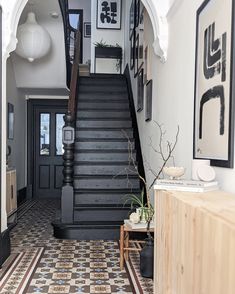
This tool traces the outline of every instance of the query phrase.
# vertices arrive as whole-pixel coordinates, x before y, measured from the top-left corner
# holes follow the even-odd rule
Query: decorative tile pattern
[[[24,271],[31,273],[22,285],[19,293],[69,293],[96,293],[100,294],[105,293],[111,294],[112,293],[126,294],[135,293],[153,293],[151,280],[142,279],[139,274],[138,269],[139,255],[130,254],[130,262],[131,266],[127,266],[127,270],[120,271],[119,262],[119,250],[118,243],[114,241],[85,241],[63,240],[55,239],[52,235],[52,229],[51,222],[55,217],[55,210],[59,207],[59,203],[54,200],[42,200],[35,203],[19,220],[18,225],[11,231],[12,250],[16,257],[16,259],[25,254],[38,252],[37,259],[37,263],[32,264],[31,259],[20,264],[20,271],[16,269],[10,280],[12,284],[9,288],[0,293],[18,293],[12,288],[17,274]],[[134,291],[132,282],[138,284]],[[24,280],[25,275],[20,278]]]

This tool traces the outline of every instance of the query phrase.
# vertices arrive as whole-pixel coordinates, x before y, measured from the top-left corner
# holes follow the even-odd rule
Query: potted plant
[[[121,46],[117,43],[114,45],[107,44],[102,38],[101,41],[97,42],[94,43],[95,47],[95,58],[110,58],[115,59],[117,60],[116,64],[116,68],[117,72],[120,71],[121,67],[122,57],[122,50]]]
[[[132,207],[137,206],[140,212],[140,219],[146,223],[147,235],[146,244],[140,253],[140,272],[143,277],[152,278],[153,276],[153,262],[154,246],[153,238],[150,233],[150,224],[153,218],[154,214],[154,210],[150,200],[150,192],[157,179],[159,179],[168,161],[173,157],[173,153],[175,149],[178,140],[179,130],[179,126],[177,129],[175,140],[173,143],[166,141],[167,145],[165,149],[164,142],[164,137],[165,133],[161,125],[154,121],[154,123],[158,126],[160,133],[160,142],[158,148],[154,147],[150,139],[150,145],[154,151],[159,154],[162,160],[162,164],[158,171],[154,171],[150,166],[151,165],[147,163],[145,164],[149,167],[149,171],[153,174],[153,179],[149,185],[144,176],[141,175],[136,164],[136,160],[133,154],[134,145],[133,144],[125,131],[123,132],[128,141],[129,165],[126,169],[128,179],[128,172],[133,174],[134,173],[138,176],[142,183],[144,188],[142,189],[140,197],[136,195],[132,194],[127,195],[127,199],[126,202],[130,202]],[[144,197],[146,193],[146,198]]]

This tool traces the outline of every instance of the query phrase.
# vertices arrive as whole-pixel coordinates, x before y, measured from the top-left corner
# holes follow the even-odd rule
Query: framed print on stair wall
[[[97,29],[109,29],[120,30],[121,28],[121,24],[122,4],[122,0],[97,0]]]
[[[218,0],[205,0],[197,12],[196,51],[195,76],[194,135],[194,158],[201,159],[210,159],[212,165],[233,168],[234,146],[234,85],[234,64],[235,55],[234,44],[234,0],[228,0],[224,1]]]

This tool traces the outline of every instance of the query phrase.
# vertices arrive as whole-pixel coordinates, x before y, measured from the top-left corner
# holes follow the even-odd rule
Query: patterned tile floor
[[[31,270],[26,270],[27,275],[24,279],[24,283],[19,283],[17,290],[12,289],[11,287],[16,279],[15,277],[5,285],[4,291],[0,289],[0,293],[5,293],[9,294],[18,293],[84,293],[117,293],[121,294],[138,293],[153,294],[153,285],[152,280],[141,278],[138,269],[139,256],[136,254],[132,255],[130,261],[127,266],[127,270],[120,271],[119,262],[119,252],[118,243],[114,241],[84,241],[62,240],[55,239],[52,235],[52,229],[51,222],[55,216],[56,209],[59,209],[59,203],[54,200],[43,200],[41,201],[36,201],[32,207],[25,213],[21,211],[22,217],[19,218],[17,226],[12,230],[11,235],[12,252],[16,255],[18,259],[23,258],[22,251],[29,255],[31,259],[27,258],[18,265],[15,261],[15,265],[23,271],[30,263]]]

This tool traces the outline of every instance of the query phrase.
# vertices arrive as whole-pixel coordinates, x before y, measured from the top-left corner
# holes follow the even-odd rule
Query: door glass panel
[[[64,151],[62,139],[62,130],[64,125],[64,121],[63,116],[66,114],[56,114],[56,155],[63,155]]]
[[[41,113],[40,116],[40,155],[50,155],[50,114],[46,113]]]

